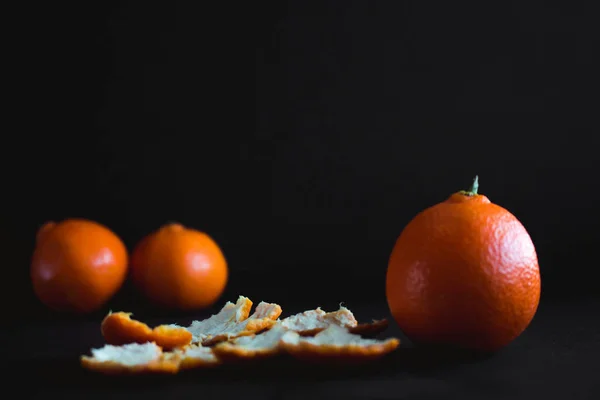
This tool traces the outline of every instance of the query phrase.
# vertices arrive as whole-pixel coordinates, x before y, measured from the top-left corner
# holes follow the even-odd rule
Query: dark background
[[[507,2],[355,1],[265,1],[254,2],[112,1],[5,5],[2,57],[4,107],[0,167],[2,171],[0,213],[2,327],[0,376],[27,375],[27,384],[18,388],[46,400],[51,393],[64,398],[179,398],[325,398],[598,399],[597,356],[600,343],[597,267],[598,227],[598,77],[600,69],[597,12],[594,2],[534,1]],[[229,262],[231,281],[218,306],[241,295],[282,304],[285,315],[317,306],[332,310],[343,300],[360,321],[387,316],[384,283],[388,257],[398,235],[416,213],[467,187],[478,173],[481,192],[516,215],[528,229],[537,248],[542,276],[542,303],[531,325],[516,341],[493,357],[483,358],[414,347],[393,321],[383,336],[398,336],[403,345],[385,360],[350,372],[343,368],[317,368],[288,360],[236,370],[196,371],[174,377],[117,380],[85,373],[76,357],[104,343],[98,323],[108,308],[131,311],[148,324],[190,321],[200,315],[178,315],[156,310],[127,285],[102,311],[83,317],[58,316],[41,307],[30,288],[29,265],[37,229],[46,221],[78,216],[102,222],[121,236],[131,250],[140,238],[171,220],[209,233],[219,243]]]
[[[8,314],[26,320],[50,317],[33,296],[27,272],[36,230],[44,221],[83,216],[107,225],[122,237],[130,249],[144,235],[172,220],[207,232],[219,243],[229,262],[231,280],[223,301],[245,294],[258,301],[299,301],[312,305],[383,300],[386,263],[397,235],[417,212],[468,186],[478,173],[481,192],[516,215],[528,229],[538,250],[545,300],[597,295],[595,251],[598,239],[597,149],[598,145],[597,85],[599,67],[595,12],[588,6],[567,2],[488,3],[360,1],[303,2],[267,1],[249,4],[186,2],[110,2],[95,5],[42,5],[13,14],[18,24],[7,42],[11,53],[4,59],[11,72],[4,78],[15,90],[9,93],[8,123],[3,136],[3,206],[0,214],[4,260],[3,294],[12,305]],[[128,286],[107,306],[137,311],[146,305]]]

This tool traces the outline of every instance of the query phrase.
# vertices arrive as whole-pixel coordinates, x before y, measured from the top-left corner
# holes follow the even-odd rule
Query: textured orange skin
[[[32,259],[30,273],[34,291],[39,300],[53,310],[87,314],[100,308],[120,289],[127,275],[127,250],[119,237],[107,228],[95,222],[81,219],[68,219],[59,223],[48,222],[41,227],[37,235],[36,245]]]
[[[153,341],[153,330],[146,324],[130,318],[130,314],[122,312],[117,312],[108,314],[101,323],[101,331],[106,343],[108,344],[117,346],[132,343],[139,343],[141,344]]]
[[[184,328],[180,327],[173,327],[166,325],[162,325],[158,326],[153,329],[146,324],[136,320],[131,319],[130,314],[122,312],[109,313],[102,322],[101,327],[102,334],[107,344],[116,345],[122,345],[130,343],[141,343],[152,342],[164,349],[171,349],[184,346],[190,344],[192,339],[192,334]]]
[[[323,363],[329,363],[345,365],[359,364],[379,359],[395,350],[399,346],[400,342],[398,338],[391,338],[382,342],[366,346],[351,344],[340,346],[328,344],[317,344],[302,342],[298,344],[281,343],[280,346],[283,350],[295,358],[310,362]]]
[[[380,320],[374,320],[369,323],[362,323],[348,329],[350,333],[356,334],[365,337],[369,337],[373,338],[387,329],[389,323],[387,319],[382,319]]]
[[[181,361],[180,357],[171,355],[173,353],[163,353],[159,359],[144,365],[127,366],[115,362],[107,361],[103,362],[94,360],[92,357],[86,356],[80,356],[80,362],[83,368],[106,375],[125,375],[148,374],[175,374],[179,372]]]
[[[510,343],[524,331],[534,317],[539,303],[541,286],[537,255],[531,239],[523,225],[507,210],[492,203],[484,195],[468,195],[459,192],[452,195],[446,201],[424,210],[407,225],[396,242],[389,260],[386,282],[386,295],[392,315],[407,336],[418,343],[448,345],[489,352],[496,351]]]
[[[192,333],[181,327],[175,327],[167,325],[161,325],[153,328],[153,338],[155,343],[165,349],[172,349],[191,344],[192,339]]]
[[[189,229],[177,224],[168,224],[147,236],[139,242],[132,254],[131,261],[131,275],[133,283],[153,302],[163,307],[182,310],[190,310],[206,308],[214,304],[224,291],[228,278],[228,269],[226,261],[222,252],[216,243],[206,234],[193,229]]]

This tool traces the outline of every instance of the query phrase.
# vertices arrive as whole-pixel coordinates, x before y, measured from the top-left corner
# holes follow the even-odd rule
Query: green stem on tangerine
[[[458,193],[468,196],[473,196],[478,194],[479,183],[478,180],[478,176],[476,175],[473,181],[471,188],[467,191],[461,191]]]

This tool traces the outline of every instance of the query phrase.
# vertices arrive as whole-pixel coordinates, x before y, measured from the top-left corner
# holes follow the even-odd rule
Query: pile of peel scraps
[[[131,314],[121,312],[109,313],[102,322],[101,330],[106,343],[104,347],[91,350],[91,355],[80,356],[83,368],[107,374],[154,373],[176,373],[182,370],[217,366],[226,363],[253,360],[287,354],[299,359],[326,361],[360,362],[379,358],[396,349],[400,343],[396,337],[383,340],[369,338],[387,329],[387,320],[375,320],[371,323],[359,324],[350,310],[342,306],[337,311],[326,312],[318,308],[280,319],[282,310],[279,304],[260,302],[251,315],[252,301],[241,295],[235,303],[229,302],[216,314],[204,320],[192,322],[190,326],[162,325],[152,328],[142,322],[131,319]]]

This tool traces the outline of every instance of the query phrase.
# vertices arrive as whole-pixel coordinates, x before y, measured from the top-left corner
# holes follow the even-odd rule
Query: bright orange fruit
[[[454,193],[445,201],[419,213],[403,230],[394,247],[389,262],[386,281],[386,295],[392,315],[406,335],[416,342],[442,344],[487,351],[498,350],[519,336],[531,322],[538,307],[541,285],[537,254],[528,232],[515,216],[505,209],[493,203],[485,196],[477,193],[478,185],[477,177],[471,190]]]
[[[30,271],[34,292],[45,305],[55,310],[82,313],[92,312],[103,306],[121,287],[127,275],[127,250],[120,238],[106,227],[96,222],[80,219],[68,219],[59,223],[48,222],[39,229],[36,240],[36,245],[32,259]]]
[[[228,278],[228,269],[226,260],[221,250],[214,240],[206,234],[197,230],[187,228],[179,224],[173,223],[164,226],[142,239],[133,251],[131,259],[131,276],[134,284],[151,300],[158,305],[168,308],[184,310],[202,309],[211,306],[219,299],[225,288]]]

